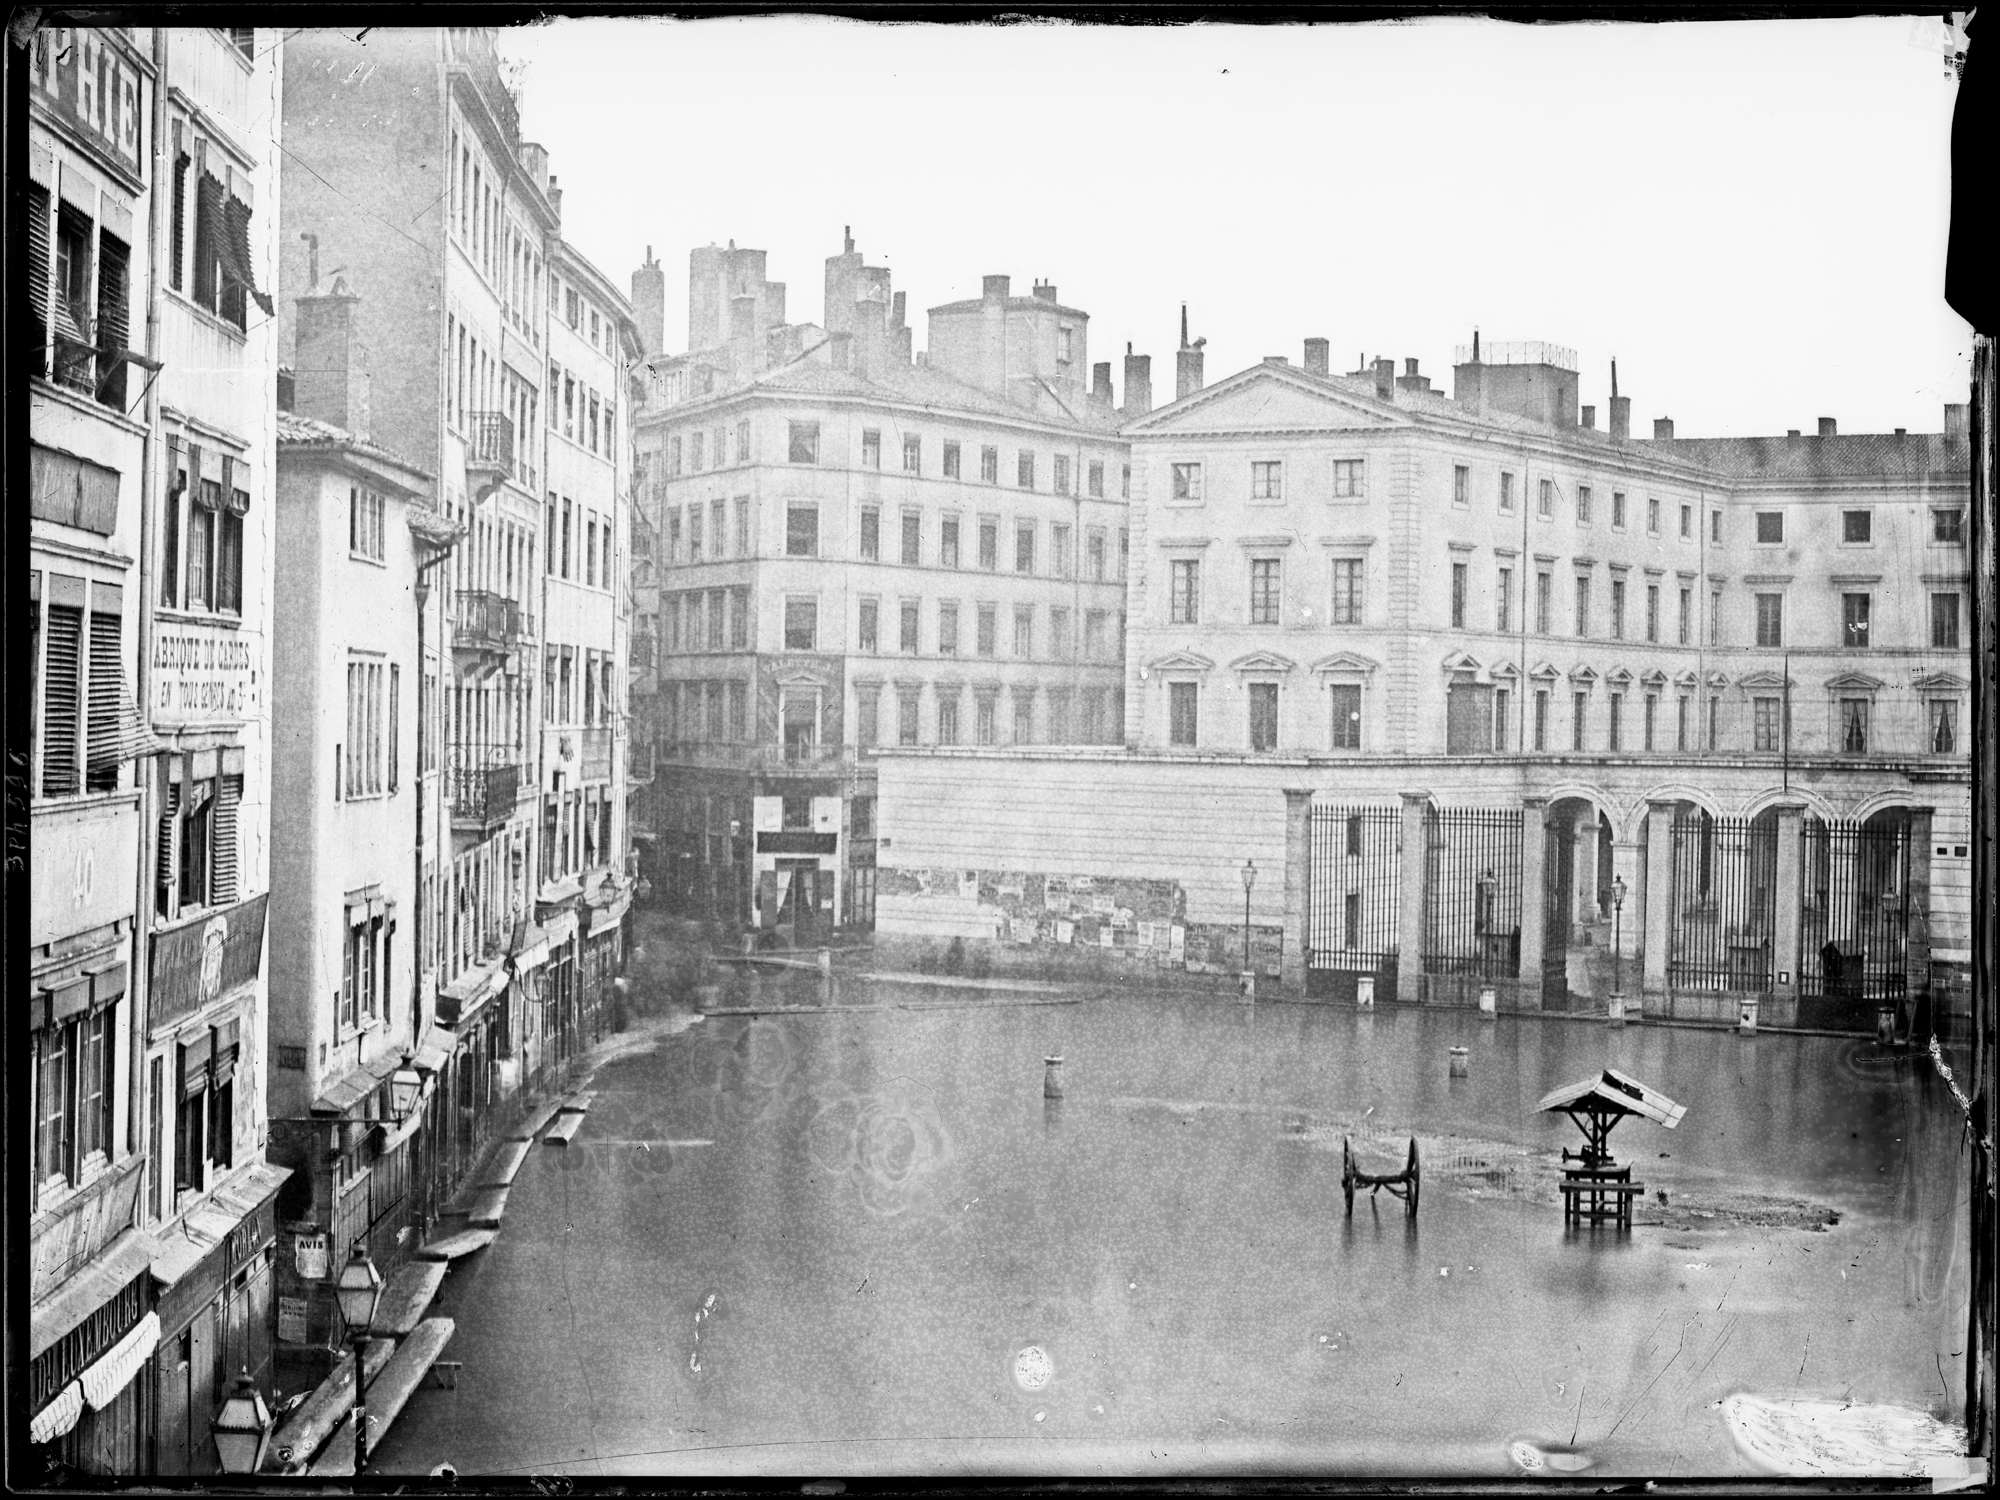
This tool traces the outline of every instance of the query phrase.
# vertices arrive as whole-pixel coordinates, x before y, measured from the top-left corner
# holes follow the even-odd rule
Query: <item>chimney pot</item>
[[[1037,283],[1033,289],[1034,295],[1037,299],[1053,303],[1057,301],[1057,289],[1054,284],[1044,283]]]
[[[1629,439],[1631,397],[1613,394],[1609,401],[1609,436],[1616,441],[1625,441]]]
[[[1969,407],[1964,403],[1951,403],[1944,406],[1944,435],[1952,440],[1966,437],[1968,433]]]
[[[1796,439],[1800,437],[1801,433],[1800,429],[1788,429],[1786,435],[1788,439]]]
[[[1836,419],[1829,417],[1820,417],[1818,421],[1818,435],[1823,438],[1831,437],[1837,435]]]
[[[1418,375],[1419,360],[1415,358],[1405,358],[1405,376],[1413,378]]]
[[[1584,429],[1591,430],[1595,428],[1595,407],[1591,405],[1583,405],[1581,409],[1581,415],[1580,424]]]
[[[1902,427],[1898,427],[1894,429],[1894,436],[1902,437],[1907,435],[1907,430]]]
[[[983,287],[982,296],[985,301],[1004,301],[1009,297],[1010,279],[1009,275],[988,275],[983,278]]]
[[[1307,338],[1304,342],[1304,369],[1310,374],[1324,377],[1329,374],[1330,347],[1329,341],[1323,338]]]
[[[1130,342],[1125,360],[1124,380],[1125,404],[1122,410],[1129,416],[1143,415],[1151,410],[1150,357],[1132,354]]]
[[[1394,360],[1389,358],[1378,358],[1373,365],[1373,375],[1377,400],[1394,401]]]
[[[1111,377],[1111,362],[1105,361],[1092,364],[1093,379],[1092,400],[1108,406],[1114,404]]]
[[[1674,424],[1672,418],[1656,418],[1654,424],[1654,441],[1671,441],[1674,437]]]

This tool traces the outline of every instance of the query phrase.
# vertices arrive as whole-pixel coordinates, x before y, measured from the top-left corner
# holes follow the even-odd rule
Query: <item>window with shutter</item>
[[[160,916],[171,917],[177,884],[177,855],[176,842],[181,802],[181,783],[171,780],[166,787],[159,821],[156,860],[156,908]]]
[[[113,791],[118,787],[120,761],[98,755],[99,747],[112,747],[117,740],[122,676],[120,615],[98,608],[92,611],[89,626],[86,732],[87,763],[85,789],[89,791]]]
[[[224,775],[219,780],[213,817],[212,840],[211,901],[218,906],[234,902],[238,894],[238,814],[243,788],[243,777],[239,775]]]
[[[47,320],[51,250],[50,221],[50,194],[44,187],[30,183],[27,196],[29,320],[27,329],[29,366],[35,375],[46,377],[48,373],[47,356],[48,333]]]
[[[51,601],[48,607],[43,667],[42,742],[42,792],[44,796],[72,795],[80,790],[81,755],[82,663],[84,612],[81,605]]]
[[[100,351],[97,366],[96,393],[98,401],[122,412],[126,404],[128,367],[124,358],[129,336],[129,247],[109,233],[99,233],[96,344]]]
[[[184,267],[186,240],[187,188],[191,159],[186,153],[178,153],[174,164],[172,188],[172,217],[170,255],[170,286],[175,290],[183,290],[185,283]]]

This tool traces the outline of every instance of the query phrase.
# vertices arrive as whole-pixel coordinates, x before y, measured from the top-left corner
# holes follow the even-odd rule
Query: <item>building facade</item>
[[[1263,928],[1266,967],[1304,985],[1313,969],[1402,975],[1407,995],[1459,975],[1504,978],[1553,1007],[1607,992],[1626,964],[1653,1004],[1759,992],[1787,1022],[1873,1025],[1873,1001],[1929,988],[1933,964],[1962,959],[1970,933],[1965,522],[1970,464],[1961,408],[1948,409],[1943,434],[1817,435],[1743,441],[1632,440],[1628,398],[1613,396],[1609,432],[1576,405],[1574,357],[1545,344],[1462,350],[1449,400],[1408,362],[1331,375],[1324,340],[1307,341],[1303,368],[1273,358],[1126,425],[1135,471],[1125,754],[1086,768],[995,762],[992,819],[956,798],[948,819],[995,835],[1019,873],[1180,879],[1180,915],[1219,968],[1242,962],[1228,928]],[[981,863],[925,803],[932,771],[897,754],[884,824],[896,847],[895,919],[909,933],[1015,934],[1008,902],[939,875]],[[1231,806],[1204,858],[1170,808]],[[1137,919],[1101,937],[1166,958],[1168,917],[1138,944]],[[1337,804],[1351,812],[1337,848],[1313,843]],[[1065,868],[1065,847],[1103,859],[1104,869]],[[1253,858],[1269,874],[1246,891],[1237,877]],[[987,773],[956,763],[943,772],[977,786]]]
[[[431,477],[359,434],[304,414],[326,402],[322,376],[311,376],[279,411],[277,588],[287,602],[274,632],[273,717],[280,734],[273,766],[273,800],[286,810],[272,878],[271,983],[279,997],[311,997],[315,1003],[273,1006],[270,1104],[274,1153],[295,1166],[295,1187],[285,1203],[288,1233],[344,1247],[363,1242],[379,1267],[393,1269],[437,1212],[421,1109],[395,1117],[391,1085],[425,1061],[424,1089],[433,1091],[449,1039],[415,1008],[415,922],[419,877],[412,846],[417,782],[437,753],[420,735],[417,698],[419,600],[460,534],[430,506]],[[308,1385],[325,1372],[304,1351],[337,1347],[343,1332],[325,1280],[301,1275],[296,1254],[278,1268],[289,1387]],[[354,302],[337,279],[330,292],[301,299],[301,365],[322,373],[332,364],[325,343],[343,339]]]
[[[285,1174],[266,1163],[264,944],[268,863],[274,333],[268,321],[275,266],[276,109],[282,58],[275,31],[42,28],[31,37],[30,272],[33,475],[33,852],[38,873],[31,913],[37,1188],[29,1403],[39,1462],[97,1473],[208,1473],[216,1466],[207,1426],[239,1370],[271,1389],[273,1201]]]
[[[1006,277],[988,277],[983,298],[931,310],[931,356],[914,361],[900,293],[852,247],[827,260],[824,326],[783,324],[784,287],[765,281],[763,251],[705,248],[691,254],[689,354],[656,361],[637,439],[646,527],[639,566],[645,733],[654,746],[648,816],[654,884],[685,909],[807,940],[874,920],[875,749],[879,745],[1109,743],[1121,721],[1126,456],[1109,397],[1109,366],[1085,389],[1087,314],[1059,303],[1053,285],[1013,298]]]
[[[382,1028],[361,1027],[320,1061],[319,1040],[342,1037],[345,986],[287,987],[296,1062],[313,1071],[290,1082],[314,1118],[354,1131],[338,1194],[293,1194],[294,1274],[313,1282],[328,1274],[321,1247],[365,1224],[378,1259],[394,1259],[381,1225],[430,1224],[534,1087],[554,1086],[589,1013],[590,975],[618,960],[617,903],[625,891],[621,765],[613,704],[624,672],[622,628],[604,570],[620,568],[629,422],[619,384],[635,338],[623,300],[560,241],[561,191],[542,148],[522,137],[518,93],[505,79],[490,28],[378,29],[365,39],[319,30],[296,37],[283,102],[290,151],[314,168],[285,174],[282,332],[299,415],[342,434],[324,453],[302,439],[298,459],[347,474],[372,464],[384,509],[407,516],[404,532],[382,522],[399,567],[418,568],[411,616],[391,634],[410,643],[398,692],[408,784],[323,816],[399,826],[414,886],[391,920],[391,887],[350,869],[335,882],[342,920],[361,912],[387,976]],[[414,1118],[378,1130],[383,1086],[402,1067],[401,1044],[424,1090]],[[569,652],[572,718],[556,719],[541,689],[545,641]],[[327,718],[322,700],[309,718],[320,771],[349,753],[345,712]],[[413,181],[416,173],[436,184],[407,215],[376,212],[381,183]],[[299,1354],[315,1342],[312,1295],[302,1287]],[[353,561],[335,545],[319,564],[340,573]],[[323,690],[336,675],[318,642]]]

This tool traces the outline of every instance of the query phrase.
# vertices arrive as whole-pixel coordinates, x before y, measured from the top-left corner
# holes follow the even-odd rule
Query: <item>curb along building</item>
[[[1874,1028],[1877,1005],[1928,1000],[1934,965],[1962,958],[1969,941],[1966,560],[1969,453],[1962,408],[1947,408],[1945,433],[1716,440],[1630,439],[1629,399],[1613,392],[1608,432],[1577,404],[1574,356],[1544,344],[1461,349],[1449,400],[1408,362],[1329,374],[1325,340],[1308,340],[1303,368],[1276,357],[1127,424],[1135,478],[1124,752],[883,754],[882,932],[1098,945],[1137,960],[1237,970],[1247,929],[1255,965],[1295,988],[1346,994],[1364,972],[1405,999],[1458,1000],[1489,981],[1517,1006],[1601,1004],[1615,982],[1659,1012],[1734,1019],[1745,995],[1774,1023]]]
[[[277,33],[252,29],[42,28],[30,37],[29,308],[41,350],[31,362],[32,846],[36,876],[30,910],[34,1149],[30,1341],[25,1368],[33,1461],[44,1475],[213,1472],[208,1422],[240,1370],[270,1391],[273,1200],[286,1174],[265,1163],[264,1057],[273,439],[268,398],[276,358],[267,289],[275,274],[274,162],[280,63]]]
[[[1015,297],[1005,276],[987,277],[981,298],[931,308],[929,357],[913,361],[902,293],[891,293],[887,269],[867,266],[851,240],[826,262],[824,326],[784,323],[784,286],[765,280],[763,251],[706,247],[691,254],[689,354],[650,361],[652,395],[638,425],[648,556],[640,560],[642,633],[653,670],[640,678],[654,755],[648,810],[653,883],[682,908],[819,941],[834,926],[868,927],[875,916],[875,752],[879,746],[1114,743],[1121,719],[1126,460],[1105,363],[1087,388],[1087,314],[1061,303],[1052,284]],[[1130,358],[1126,388],[1144,410],[1147,361]]]

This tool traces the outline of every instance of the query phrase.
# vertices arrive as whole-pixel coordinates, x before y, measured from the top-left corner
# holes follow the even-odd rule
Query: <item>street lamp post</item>
[[[261,1467],[272,1435],[273,1421],[271,1413],[245,1366],[236,1386],[210,1427],[223,1473],[235,1475],[255,1474]]]
[[[1251,894],[1258,873],[1253,860],[1248,860],[1242,870],[1241,874],[1245,895],[1245,911],[1243,931],[1243,969],[1246,974],[1251,972],[1250,927],[1250,916]]]
[[[1622,997],[1622,966],[1621,925],[1622,907],[1627,887],[1620,876],[1614,876],[1612,891],[1614,911],[1614,975],[1613,996]]]
[[[367,1452],[365,1402],[365,1382],[363,1368],[364,1345],[379,1303],[383,1282],[362,1241],[354,1242],[352,1254],[336,1281],[335,1294],[352,1347],[354,1386],[353,1420],[355,1428],[355,1472],[357,1476],[365,1469]]]

